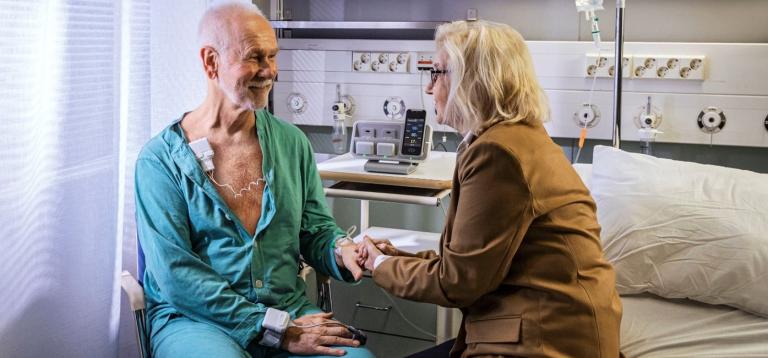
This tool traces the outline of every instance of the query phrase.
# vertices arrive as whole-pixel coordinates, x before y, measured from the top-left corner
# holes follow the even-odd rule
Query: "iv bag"
[[[580,12],[585,12],[589,13],[590,12],[594,13],[594,11],[599,10],[603,10],[603,0],[575,0],[576,9]]]

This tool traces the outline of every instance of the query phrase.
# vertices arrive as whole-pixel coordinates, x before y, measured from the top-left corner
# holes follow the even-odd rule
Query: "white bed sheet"
[[[710,305],[686,299],[667,299],[649,294],[621,296],[624,309],[621,327],[621,350],[628,358],[657,357],[768,357],[768,319],[753,315],[731,307]]]

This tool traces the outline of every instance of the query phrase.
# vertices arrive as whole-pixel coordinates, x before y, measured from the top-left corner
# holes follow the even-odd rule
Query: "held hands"
[[[365,236],[364,240],[371,241],[378,250],[382,253],[386,255],[393,256],[397,256],[401,254],[399,250],[395,248],[395,247],[389,240],[385,239],[374,239],[368,236]]]
[[[365,236],[364,240],[358,244],[357,249],[358,254],[357,259],[359,265],[364,267],[366,270],[373,271],[376,257],[383,254],[391,256],[396,256],[399,252],[391,243],[390,241],[385,239],[379,240],[374,240],[367,236]]]
[[[282,349],[295,354],[306,355],[318,355],[341,356],[347,353],[342,349],[328,347],[330,346],[343,346],[358,347],[361,342],[351,339],[352,335],[345,327],[337,325],[317,325],[323,323],[332,322],[333,313],[318,313],[303,316],[293,321],[296,326],[291,326],[286,329],[281,346]],[[311,327],[301,327],[303,326],[313,326]]]
[[[372,271],[374,262],[377,257],[382,254],[392,256],[398,256],[400,253],[389,240],[383,239],[378,240],[365,236],[363,241],[357,244],[351,243],[340,246],[341,255],[336,255],[337,265],[346,267],[357,281],[361,279],[363,274],[363,269]]]

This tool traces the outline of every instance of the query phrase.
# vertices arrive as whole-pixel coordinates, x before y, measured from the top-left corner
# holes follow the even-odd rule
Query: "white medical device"
[[[290,315],[285,311],[275,309],[268,307],[262,323],[264,330],[262,337],[258,344],[274,348],[279,348],[284,332],[290,325]]]
[[[301,326],[293,324],[288,313],[288,312],[268,307],[262,323],[264,330],[262,338],[258,344],[279,349],[285,330],[289,327],[293,326],[301,328],[309,328],[321,325],[338,325],[346,328],[353,334],[352,339],[359,341],[361,345],[365,345],[367,340],[367,335],[362,331],[354,327],[338,321],[332,321],[330,320],[325,322]]]
[[[271,308],[267,308],[266,312],[265,317],[262,322],[263,327],[269,330],[275,331],[282,334],[289,325],[290,323],[290,315],[285,311],[275,309]]]
[[[198,162],[201,166],[204,172],[208,173],[214,170],[213,158],[214,154],[213,150],[208,142],[207,138],[203,137],[189,143],[190,148],[192,149]]]
[[[416,166],[427,159],[431,149],[432,135],[432,127],[426,124],[426,110],[407,110],[405,122],[373,121],[358,121],[354,124],[351,142],[351,152],[355,158],[369,159],[364,166],[365,171],[395,174],[411,174],[416,170]]]

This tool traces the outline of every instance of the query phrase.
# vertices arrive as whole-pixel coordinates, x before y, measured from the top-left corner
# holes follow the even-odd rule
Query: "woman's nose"
[[[433,94],[433,83],[431,82],[426,86],[425,91],[425,93],[431,95]]]

